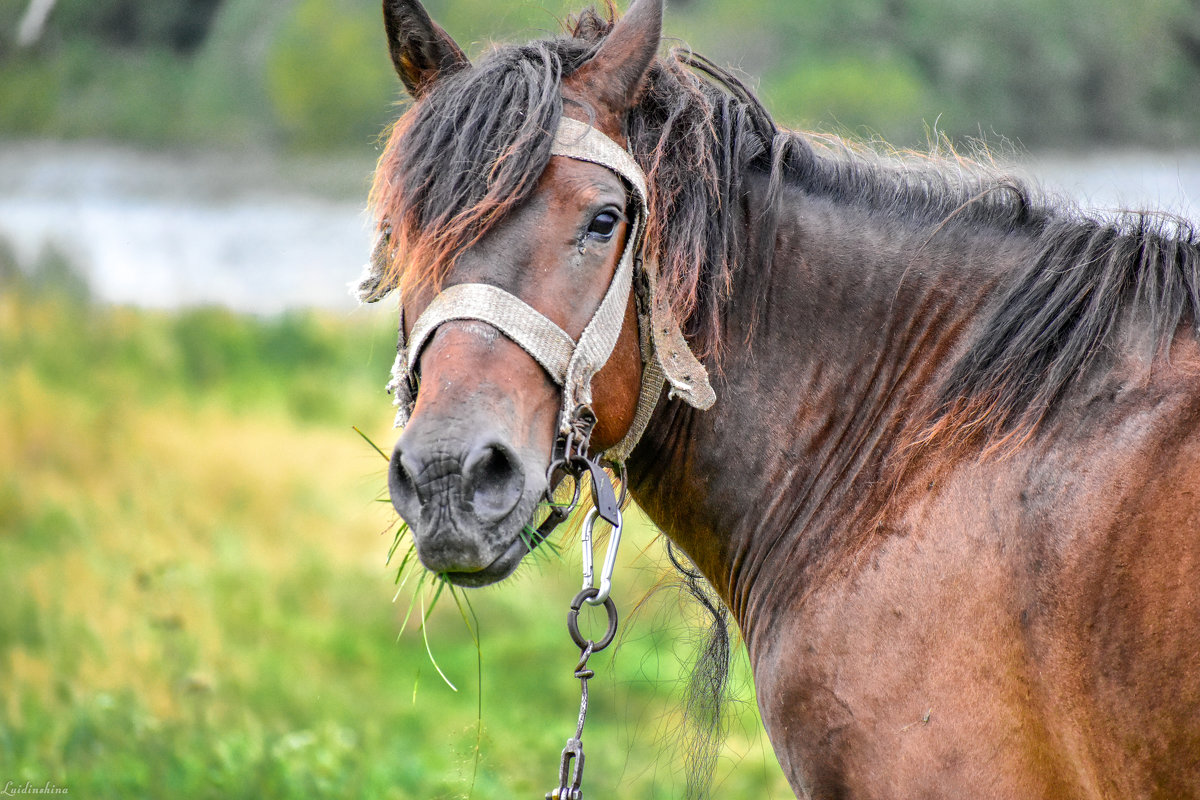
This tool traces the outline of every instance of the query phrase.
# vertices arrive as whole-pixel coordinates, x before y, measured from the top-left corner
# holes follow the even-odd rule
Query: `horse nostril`
[[[420,516],[420,504],[414,479],[414,470],[397,445],[389,464],[388,479],[389,491],[393,506],[401,517],[411,525],[416,523]]]
[[[475,514],[482,519],[493,522],[499,521],[512,511],[522,497],[524,486],[524,473],[517,456],[508,446],[496,441],[489,441],[476,445],[468,456],[463,466],[464,483],[473,503]]]

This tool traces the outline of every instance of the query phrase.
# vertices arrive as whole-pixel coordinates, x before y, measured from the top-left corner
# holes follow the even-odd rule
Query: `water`
[[[82,269],[97,297],[111,302],[166,308],[214,303],[242,311],[265,313],[306,306],[349,310],[356,304],[346,289],[368,259],[370,233],[364,205],[371,163],[303,165],[250,154],[171,154],[92,145],[0,144],[0,235],[10,241],[25,264],[49,244],[64,252]]]
[[[1017,168],[1022,174],[1032,177],[1045,188],[1064,192],[1088,208],[1133,210],[1154,209],[1176,214],[1200,223],[1200,152],[1186,153],[1158,153],[1131,151],[1116,151],[1087,154],[1045,154],[1031,157]]]
[[[262,154],[184,154],[88,144],[0,143],[0,235],[14,244],[21,259],[30,263],[48,243],[67,253],[83,271],[97,296],[106,301],[164,308],[214,303],[247,312],[272,313],[297,306],[347,310],[356,306],[346,287],[357,277],[369,254],[370,232],[364,204],[371,166],[368,157],[360,161],[299,162],[274,159]],[[1019,169],[1051,190],[1060,190],[1092,208],[1159,208],[1200,221],[1200,153],[1166,154],[1118,152],[1087,155],[1047,155],[1029,159]]]

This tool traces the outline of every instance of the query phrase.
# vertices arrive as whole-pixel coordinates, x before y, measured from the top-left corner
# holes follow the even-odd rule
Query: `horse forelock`
[[[440,79],[423,99],[411,107],[394,126],[376,171],[370,200],[379,229],[387,232],[385,260],[389,274],[386,281],[404,291],[440,284],[459,255],[495,227],[511,210],[527,200],[549,160],[552,137],[563,109],[558,91],[563,69],[563,55],[549,42],[523,46],[498,48],[471,67]]]

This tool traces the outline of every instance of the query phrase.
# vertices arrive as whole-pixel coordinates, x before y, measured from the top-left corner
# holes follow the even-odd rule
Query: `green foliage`
[[[291,4],[269,3],[258,0],[223,0],[207,40],[193,60],[186,100],[186,117],[191,141],[229,145],[278,145],[282,138],[278,126],[270,112],[271,103],[266,83],[266,71],[271,43],[278,29],[290,12]]]
[[[157,49],[170,49],[183,54],[190,53],[204,40],[220,0],[101,0],[57,0],[54,12],[57,25],[79,36],[120,48]]]
[[[273,43],[267,67],[267,81],[275,114],[290,141],[305,148],[328,148],[349,143],[364,145],[375,139],[391,115],[387,100],[395,92],[397,81],[392,72],[382,31],[378,3],[361,0],[303,0],[281,27]]]
[[[216,400],[238,411],[284,410],[297,422],[344,420],[378,404],[387,365],[380,363],[369,369],[370,360],[386,361],[394,348],[392,322],[378,317],[369,325],[344,327],[329,316],[310,312],[291,312],[265,319],[240,316],[219,308],[197,308],[170,314],[98,310],[87,303],[90,295],[87,285],[61,254],[48,250],[28,272],[16,266],[10,253],[0,252],[0,291],[9,295],[6,336],[0,337],[0,364],[28,370],[56,390],[68,391],[88,374],[91,389],[101,388],[115,398],[133,394],[200,404]],[[70,324],[55,325],[54,313],[70,318]],[[95,364],[105,364],[107,369],[96,375]],[[30,303],[43,313],[32,313]]]
[[[20,61],[0,64],[0,124],[11,134],[52,136],[76,138],[95,135],[101,130],[107,137],[152,143],[181,138],[185,132],[179,115],[183,104],[188,66],[169,53],[155,51],[109,52],[90,42],[81,42],[60,53],[35,53]]]
[[[44,248],[27,270],[22,268],[12,247],[5,239],[0,239],[0,288],[30,296],[44,298],[56,298],[77,307],[84,307],[90,299],[91,293],[86,280],[66,254],[53,245]]]
[[[32,135],[54,131],[58,127],[56,115],[58,97],[62,91],[63,71],[54,63],[32,59],[26,62],[4,66],[0,72],[0,107],[4,112],[0,117],[0,124],[8,135]]]
[[[771,108],[800,110],[780,113],[780,120],[807,128],[836,129],[870,137],[876,130],[887,130],[893,138],[903,141],[913,141],[919,132],[913,128],[920,125],[920,116],[915,112],[923,107],[923,88],[913,69],[901,61],[883,61],[869,62],[856,59],[812,61],[769,82],[765,88],[765,100]]]
[[[1065,146],[1101,141],[1188,147],[1200,134],[1200,32],[1194,0],[1133,4],[1118,0],[995,0],[966,4],[952,0],[763,1],[754,3],[670,3],[665,30],[721,63],[737,64],[760,85],[774,113],[785,122],[876,132],[900,145],[923,145],[925,128],[933,124],[952,137],[996,134],[1030,143]],[[401,90],[391,70],[375,0],[299,0],[287,5],[264,0],[60,0],[41,42],[26,51],[0,41],[0,132],[25,135],[100,136],[154,142],[258,143],[313,149],[365,150],[392,115]],[[561,21],[587,3],[556,0],[497,3],[480,0],[427,0],[430,13],[474,55],[494,41],[520,40],[559,32]],[[0,28],[15,28],[18,8],[0,7]]]
[[[1195,18],[1195,4],[1184,0],[1168,0],[1150,5],[1106,0],[996,0],[966,4],[952,0],[891,0],[884,2],[815,0],[799,4],[784,0],[767,0],[753,5],[687,6],[680,13],[680,28],[710,57],[739,64],[752,76],[761,77],[763,90],[780,118],[810,124],[824,122],[827,108],[843,127],[873,130],[901,145],[923,144],[922,123],[955,137],[997,134],[1029,143],[1080,146],[1098,141],[1136,141],[1185,145],[1200,131],[1200,48],[1186,46],[1177,31]],[[873,77],[869,80],[847,80],[847,74]],[[1184,128],[1194,132],[1179,139]]]

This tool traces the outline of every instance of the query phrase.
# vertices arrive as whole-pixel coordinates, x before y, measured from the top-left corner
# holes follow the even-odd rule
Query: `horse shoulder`
[[[760,651],[756,666],[763,717],[794,785],[814,796],[895,797],[1148,797],[1152,787],[1171,787],[1177,797],[1197,796],[1200,776],[1200,598],[1200,357],[1189,340],[1148,372],[1113,370],[1073,398],[1035,441],[1001,457],[968,460],[922,488],[926,495],[843,572],[803,595]]]

